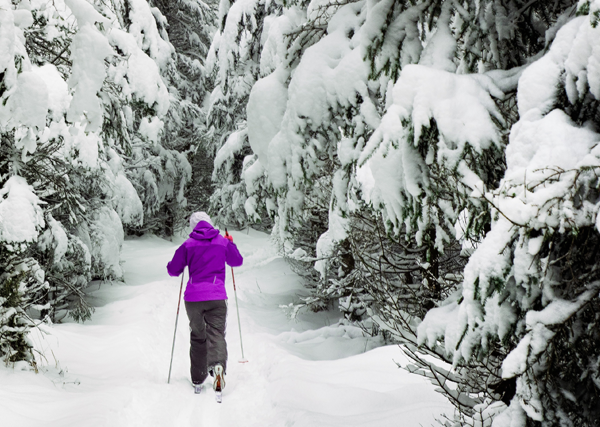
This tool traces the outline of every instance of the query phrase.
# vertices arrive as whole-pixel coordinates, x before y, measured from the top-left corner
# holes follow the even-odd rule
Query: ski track
[[[31,337],[39,356],[40,374],[35,374],[21,365],[0,368],[0,425],[25,427],[166,426],[280,426],[284,427],[333,426],[430,426],[442,412],[451,412],[451,406],[424,379],[397,368],[395,361],[405,361],[397,346],[380,347],[372,338],[355,336],[335,326],[340,317],[332,312],[302,314],[295,320],[288,319],[278,305],[291,303],[296,296],[305,292],[299,279],[276,253],[266,234],[251,231],[234,233],[235,240],[245,258],[244,265],[235,269],[245,355],[249,363],[237,363],[241,356],[238,325],[230,269],[226,272],[229,303],[227,335],[229,362],[222,404],[215,403],[211,380],[207,381],[202,394],[194,395],[189,378],[189,335],[185,307],[181,305],[171,383],[167,379],[180,279],[167,277],[166,264],[183,238],[171,242],[152,236],[126,240],[123,252],[126,283],[94,283],[89,289],[89,296],[97,310],[86,324],[65,323],[37,328]]]

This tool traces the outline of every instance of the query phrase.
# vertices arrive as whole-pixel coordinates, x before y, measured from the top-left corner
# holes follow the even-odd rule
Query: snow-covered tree
[[[439,125],[438,121],[456,100],[449,92],[445,112],[435,106],[417,106],[415,115],[428,114],[435,108],[438,115],[431,123],[418,118],[414,125],[410,110],[404,117],[398,117],[391,104],[392,88],[402,66],[423,61],[422,68],[413,68],[412,75],[435,68],[420,80],[422,88],[429,80],[449,79],[457,69],[457,43],[450,27],[460,18],[449,2],[444,8],[424,2],[413,5],[390,1],[345,4],[322,2],[289,5],[276,9],[266,19],[258,4],[234,3],[233,17],[227,15],[223,36],[215,39],[217,46],[226,46],[224,40],[241,41],[252,46],[242,49],[236,45],[220,54],[219,71],[226,74],[220,81],[249,79],[257,65],[234,68],[230,63],[236,52],[260,52],[260,57],[244,63],[259,64],[260,78],[250,92],[246,115],[240,114],[240,128],[225,140],[220,154],[230,160],[217,162],[227,183],[222,204],[227,209],[243,206],[246,216],[261,217],[264,212],[276,212],[278,233],[289,254],[301,246],[297,236],[306,236],[312,218],[322,218],[332,229],[313,238],[303,250],[317,259],[332,259],[332,263],[319,261],[317,267],[321,272],[320,287],[329,289],[328,280],[334,278],[324,270],[336,270],[336,256],[331,257],[339,243],[346,246],[348,217],[371,204],[375,216],[382,214],[388,232],[410,234],[417,229],[416,245],[427,245],[424,264],[429,261],[433,272],[444,245],[453,240],[454,222],[469,202],[467,189],[455,191],[446,176],[450,170],[460,182],[457,159],[467,150],[472,155],[468,161],[488,183],[497,182],[502,171],[501,137],[495,122],[505,122],[503,115],[490,95],[503,96],[487,76],[475,79],[464,77],[444,83],[461,86],[462,106],[473,100],[481,103],[469,112],[457,109],[467,115],[477,109],[485,128],[457,133],[450,120]],[[473,215],[469,232],[480,235],[490,217]],[[437,139],[445,133],[449,140],[448,159],[437,155]],[[383,189],[365,184],[371,168],[380,173]],[[407,164],[417,160],[415,167],[389,175],[404,153]],[[265,19],[260,37],[248,38],[246,26],[260,30],[259,19]],[[239,90],[228,90],[227,97],[247,92],[244,86]],[[405,88],[416,84],[406,71]],[[369,167],[380,159],[391,167]],[[409,152],[392,141],[405,140]],[[427,159],[441,159],[428,168]],[[244,142],[246,131],[252,156]],[[402,131],[402,135],[387,133],[392,129]],[[443,198],[444,207],[438,207],[438,198]],[[471,144],[463,139],[471,136]],[[420,169],[421,176],[412,175]]]
[[[519,121],[513,126],[506,151],[507,170],[498,188],[478,194],[491,205],[494,219],[491,230],[469,259],[459,297],[430,312],[419,327],[419,339],[432,345],[441,340],[456,365],[492,358],[496,352],[508,354],[502,361],[497,380],[502,384],[513,384],[513,393],[505,404],[486,402],[495,414],[493,426],[523,425],[572,426],[593,426],[599,418],[598,343],[597,313],[600,306],[596,251],[600,237],[598,226],[598,165],[600,74],[597,64],[599,2],[583,2],[579,4],[578,17],[565,24],[557,33],[547,53],[524,70],[519,82],[518,94]]]
[[[219,222],[238,224],[246,224],[248,215],[257,220],[269,218],[262,200],[267,199],[266,193],[261,201],[248,195],[247,183],[250,179],[244,177],[246,169],[251,169],[252,179],[261,179],[260,167],[249,143],[246,116],[246,108],[251,89],[261,74],[261,55],[263,40],[272,19],[282,11],[281,2],[242,0],[232,3],[227,0],[222,0],[219,6],[217,20],[219,27],[214,37],[207,59],[207,65],[213,88],[210,96],[207,100],[207,137],[208,151],[214,158],[213,182],[215,183],[215,191],[211,199],[211,209],[217,214]],[[245,207],[255,206],[256,210],[248,214]]]
[[[93,2],[82,0],[48,1],[4,1],[0,2],[0,135],[0,248],[2,252],[0,313],[2,356],[7,362],[27,358],[27,329],[33,325],[33,318],[59,320],[68,314],[80,321],[90,317],[92,309],[85,302],[83,290],[91,279],[119,279],[123,276],[119,258],[125,227],[137,229],[146,226],[170,199],[185,205],[184,187],[191,173],[186,157],[174,148],[161,145],[165,118],[170,106],[170,96],[164,77],[174,66],[174,51],[164,32],[164,16],[144,0]]]
[[[7,363],[21,360],[34,361],[27,333],[32,326],[26,310],[30,308],[45,308],[43,302],[35,300],[35,295],[41,291],[47,291],[49,286],[44,277],[44,272],[36,260],[27,256],[27,248],[29,243],[36,239],[40,229],[45,225],[39,198],[35,195],[31,186],[21,176],[12,176],[5,183],[0,193],[2,200],[0,204],[0,223],[2,227],[0,234],[0,356]],[[7,17],[0,15],[0,19]]]
[[[568,156],[544,154],[533,167],[514,165],[534,152],[520,134],[548,144],[558,138],[571,144],[576,131],[593,139],[596,123],[594,33],[597,23],[596,3],[567,1],[372,1],[285,3],[267,10],[258,2],[242,1],[222,6],[223,27],[213,43],[221,49],[215,56],[221,83],[212,99],[235,99],[235,106],[221,109],[223,120],[214,128],[225,131],[214,140],[221,149],[216,172],[227,185],[220,206],[251,218],[268,211],[276,216],[276,231],[284,252],[312,282],[319,299],[304,301],[318,306],[330,296],[340,298],[342,308],[369,309],[369,274],[377,270],[364,261],[375,259],[382,278],[381,295],[397,286],[388,299],[394,303],[370,308],[383,327],[416,345],[415,329],[425,310],[411,312],[410,297],[426,292],[448,300],[426,317],[419,343],[425,344],[429,324],[431,353],[456,364],[458,374],[443,373],[460,386],[458,390],[445,389],[455,402],[464,422],[488,424],[495,413],[512,414],[551,424],[562,417],[580,425],[594,418],[575,404],[578,394],[554,380],[545,383],[548,347],[557,348],[583,362],[566,363],[564,356],[553,358],[584,378],[575,389],[586,390],[586,402],[594,403],[593,360],[583,356],[583,350],[594,343],[593,333],[577,332],[593,324],[593,265],[595,168],[582,162],[594,144],[571,165]],[[544,322],[529,312],[547,307],[570,307],[561,321],[562,333],[535,325]],[[535,108],[543,112],[539,122],[563,126],[561,137],[544,133],[523,115]],[[534,202],[536,191],[544,195],[538,207],[516,215],[519,193],[527,206]],[[507,375],[505,357],[516,347],[521,358]],[[569,41],[564,34],[587,18],[586,30]],[[551,276],[556,283],[569,283],[569,294],[541,284]],[[581,339],[580,344],[557,346],[554,336]],[[377,231],[383,244],[371,244],[363,235]],[[496,400],[510,401],[513,387],[517,394],[507,413]],[[323,232],[310,238],[316,218]],[[236,109],[249,93],[245,112]],[[457,316],[457,322],[447,321],[453,306]],[[585,267],[574,267],[575,261],[585,259]],[[313,261],[319,274],[307,270]],[[564,59],[547,60],[560,52]],[[526,257],[530,240],[534,253]],[[572,21],[576,13],[588,16]],[[255,79],[251,92],[246,86]]]
[[[158,8],[152,7],[144,0],[115,1],[110,4],[99,6],[101,11],[119,24],[133,39],[125,46],[118,46],[122,57],[115,59],[115,72],[119,80],[115,91],[107,91],[114,99],[110,102],[114,107],[106,124],[106,130],[117,143],[113,150],[123,159],[122,166],[125,174],[131,181],[142,202],[144,214],[142,222],[127,224],[127,230],[135,232],[152,231],[169,235],[173,232],[174,211],[186,206],[184,189],[191,176],[191,168],[183,151],[187,148],[177,134],[189,118],[185,116],[189,109],[176,89],[181,75],[176,68],[176,54],[168,39],[166,20]],[[145,75],[152,76],[149,81],[143,82]],[[128,106],[124,114],[122,110],[123,105]],[[120,90],[124,84],[126,91]]]
[[[152,5],[158,8],[166,20],[161,29],[168,34],[168,39],[175,49],[176,60],[163,73],[169,87],[171,105],[166,117],[164,131],[161,142],[164,147],[179,152],[186,152],[190,157],[190,162],[195,167],[188,166],[179,158],[186,179],[179,182],[186,185],[183,194],[176,194],[168,196],[159,215],[154,215],[154,231],[162,231],[168,235],[172,234],[174,229],[186,224],[190,213],[199,210],[207,210],[209,198],[212,192],[210,181],[212,170],[202,166],[210,160],[205,144],[206,126],[206,114],[201,107],[207,95],[205,77],[205,61],[216,26],[215,4],[196,0],[181,0],[179,1],[150,1]]]

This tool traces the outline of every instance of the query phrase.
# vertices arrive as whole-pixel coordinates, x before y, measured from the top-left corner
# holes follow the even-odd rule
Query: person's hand
[[[229,241],[233,243],[233,239],[232,235],[230,235],[226,230],[225,235],[224,237],[229,240]]]

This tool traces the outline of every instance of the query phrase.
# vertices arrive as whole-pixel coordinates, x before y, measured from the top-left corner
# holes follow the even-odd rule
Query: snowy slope
[[[450,412],[451,408],[429,383],[397,368],[394,362],[403,360],[397,346],[377,347],[377,343],[349,326],[335,326],[339,320],[331,313],[303,316],[294,321],[288,319],[278,305],[291,303],[295,295],[303,292],[299,279],[272,248],[267,235],[252,231],[233,235],[245,259],[245,265],[235,270],[247,364],[236,363],[241,356],[233,289],[228,271],[229,315],[228,326],[229,366],[223,404],[216,404],[211,391],[194,396],[188,377],[189,368],[187,319],[183,307],[180,314],[171,385],[167,380],[179,284],[179,279],[167,277],[165,266],[178,245],[152,236],[126,241],[123,252],[126,283],[95,284],[89,295],[97,309],[91,321],[83,324],[70,323],[40,327],[32,338],[41,355],[42,374],[0,366],[0,417],[2,425],[27,426],[258,426],[428,426],[444,410]]]

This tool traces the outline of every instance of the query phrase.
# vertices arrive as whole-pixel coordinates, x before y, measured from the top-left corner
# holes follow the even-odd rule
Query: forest
[[[123,281],[122,244],[128,236],[154,235],[169,239],[185,231],[190,213],[207,210],[219,226],[237,230],[248,227],[268,233],[279,252],[302,279],[308,293],[282,309],[291,317],[330,310],[341,311],[347,322],[390,344],[399,344],[412,363],[402,368],[432,381],[456,409],[439,423],[446,426],[598,426],[600,413],[600,0],[74,0],[0,0],[0,359],[7,366],[23,360],[36,370],[31,330],[41,324],[56,324],[68,318],[84,323],[95,315],[85,290],[92,281]]]

